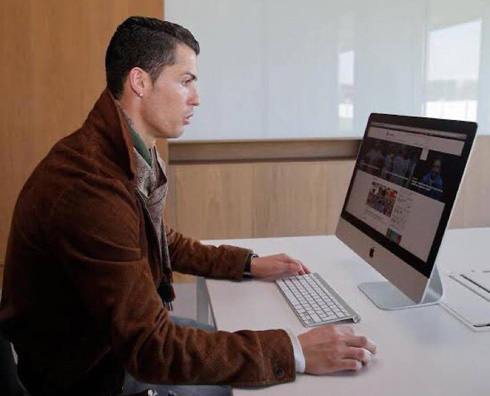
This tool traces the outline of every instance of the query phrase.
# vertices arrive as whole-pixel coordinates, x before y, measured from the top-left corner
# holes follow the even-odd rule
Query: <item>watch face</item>
[[[251,277],[251,263],[252,259],[258,257],[258,255],[253,252],[250,252],[247,258],[247,261],[246,261],[243,274],[247,277]]]

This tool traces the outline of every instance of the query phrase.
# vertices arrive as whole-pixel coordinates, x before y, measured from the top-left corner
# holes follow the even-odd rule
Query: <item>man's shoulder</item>
[[[60,204],[70,205],[78,211],[84,210],[93,200],[106,201],[108,205],[112,202],[116,202],[118,198],[126,200],[133,198],[133,184],[125,171],[108,155],[104,154],[104,145],[99,142],[101,138],[87,129],[81,129],[57,142],[46,156],[35,169],[26,182],[19,196],[16,207],[16,212],[29,212],[36,216],[45,218]]]

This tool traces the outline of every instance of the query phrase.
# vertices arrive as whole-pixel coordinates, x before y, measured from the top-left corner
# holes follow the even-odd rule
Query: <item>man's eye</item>
[[[192,80],[184,80],[182,83],[183,86],[187,86]]]

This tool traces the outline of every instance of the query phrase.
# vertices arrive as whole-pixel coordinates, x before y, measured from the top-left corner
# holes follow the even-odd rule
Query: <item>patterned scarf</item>
[[[146,159],[139,150],[147,150],[141,138],[136,132],[132,121],[130,117],[121,105],[119,101],[115,100],[123,113],[129,126],[134,147],[133,148],[136,159],[137,168],[136,171],[136,186],[137,192],[143,202],[148,215],[149,215],[158,243],[159,255],[162,264],[163,280],[158,288],[158,292],[161,297],[165,307],[169,310],[173,310],[172,302],[175,298],[175,293],[172,284],[173,279],[170,258],[164,225],[163,214],[165,203],[165,199],[168,187],[165,172],[165,164],[154,146],[149,152],[150,156]],[[147,156],[148,152],[143,153]]]
[[[165,165],[155,147],[151,149],[152,167],[134,147],[133,149],[135,154],[137,166],[136,177],[136,187],[142,198],[151,220],[158,241],[163,267],[164,279],[159,288],[159,292],[167,309],[172,310],[172,306],[171,302],[175,299],[175,294],[171,284],[172,280],[172,274],[170,257],[166,237],[163,216],[166,195],[168,188],[167,179],[165,175]]]

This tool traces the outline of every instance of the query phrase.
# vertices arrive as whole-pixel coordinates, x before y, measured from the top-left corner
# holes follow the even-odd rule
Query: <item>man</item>
[[[398,152],[393,161],[392,173],[391,178],[391,182],[395,183],[402,186],[405,185],[409,175],[407,174],[410,168],[410,162],[408,150],[405,148],[401,148]]]
[[[322,374],[343,370],[358,370],[368,361],[368,351],[375,354],[376,346],[365,337],[356,336],[350,328],[328,326],[312,330],[297,337],[283,330],[226,332],[201,330],[173,323],[169,314],[173,298],[172,269],[185,273],[239,280],[247,273],[257,278],[309,272],[300,262],[283,254],[258,258],[249,250],[231,246],[211,247],[185,237],[163,224],[162,214],[167,185],[164,166],[155,148],[156,138],[175,138],[181,135],[200,102],[196,89],[198,44],[190,32],[180,26],[155,19],[132,17],[119,26],[106,53],[107,86],[80,130],[58,142],[29,178],[20,194],[14,213],[7,253],[0,321],[3,331],[13,343],[19,356],[19,375],[32,395],[112,395],[120,393],[125,373],[142,383],[192,384],[267,385],[295,380],[295,371]]]
[[[367,171],[374,175],[379,175],[384,163],[384,157],[382,151],[381,145],[379,141],[376,141],[374,147],[372,147],[370,151],[366,154],[364,160],[368,163]]]
[[[443,193],[443,182],[440,174],[441,172],[441,164],[442,162],[440,158],[435,158],[432,163],[431,169],[425,174],[421,181],[421,187],[418,189],[425,195],[434,199],[441,200]]]

